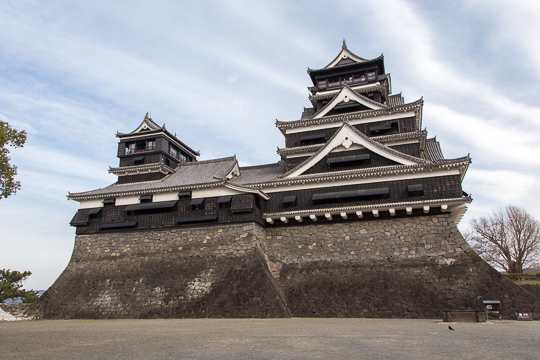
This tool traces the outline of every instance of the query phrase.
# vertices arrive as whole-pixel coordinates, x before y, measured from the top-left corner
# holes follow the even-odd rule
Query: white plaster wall
[[[84,200],[80,201],[79,209],[87,209],[92,208],[103,207],[103,200],[105,199],[93,199],[91,200]]]
[[[134,196],[130,196],[118,197],[116,199],[116,206],[126,205],[137,204],[141,202],[139,200],[140,196],[141,195],[132,195]]]

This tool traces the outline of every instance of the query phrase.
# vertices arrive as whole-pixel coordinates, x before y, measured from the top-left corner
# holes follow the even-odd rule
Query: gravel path
[[[31,358],[56,359],[251,359],[428,359],[540,359],[540,322],[497,321],[486,323],[452,323],[453,331],[448,331],[448,324],[435,320],[351,319],[295,319],[237,319],[103,320],[0,322],[0,359],[27,359]]]

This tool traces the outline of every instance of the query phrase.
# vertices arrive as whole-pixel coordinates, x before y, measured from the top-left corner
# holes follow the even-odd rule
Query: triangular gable
[[[313,119],[317,119],[324,116],[335,107],[342,102],[346,103],[350,101],[354,101],[372,110],[379,110],[387,107],[354,92],[348,85],[345,85],[335,97],[318,112],[313,116]]]
[[[324,67],[326,69],[334,67],[342,60],[349,59],[355,62],[359,63],[369,61],[356,55],[347,49],[346,43],[343,39],[343,44],[341,52],[340,52],[337,56],[331,63]]]
[[[144,131],[158,130],[162,128],[154,122],[148,115],[148,111],[142,123],[133,131],[130,133],[138,133]]]
[[[317,152],[285,176],[285,178],[291,178],[300,176],[321,161],[331,152],[342,145],[347,150],[354,144],[359,145],[379,155],[402,165],[418,165],[426,162],[425,160],[413,157],[399,152],[377,142],[369,138],[365,135],[348,124],[344,124],[324,146]]]

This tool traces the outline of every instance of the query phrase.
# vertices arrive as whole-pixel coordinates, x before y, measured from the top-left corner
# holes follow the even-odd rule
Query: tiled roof
[[[430,139],[426,139],[425,150],[423,155],[423,159],[424,158],[431,161],[444,160],[444,158],[439,142],[435,139],[437,138],[428,138]]]
[[[365,59],[365,61],[360,63],[356,62],[348,64],[341,65],[337,65],[333,67],[329,68],[312,69],[308,68],[307,72],[310,74],[312,73],[324,71],[330,71],[336,69],[350,67],[356,66],[360,64],[362,64],[362,65],[371,63],[376,62],[380,60],[384,60],[384,56],[382,53],[379,57],[372,59]]]
[[[281,161],[276,164],[272,164],[249,167],[240,167],[240,176],[232,179],[229,183],[235,184],[242,185],[258,183],[262,183],[271,182],[276,179],[282,174],[286,172],[286,164]]]
[[[172,191],[197,187],[201,187],[223,183],[226,177],[233,169],[238,164],[235,156],[226,158],[203,161],[184,163],[179,164],[174,173],[158,181],[145,182],[126,184],[113,184],[105,188],[86,192],[76,193],[69,193],[68,199],[83,199],[98,198],[106,196],[127,195],[133,195],[148,192],[159,192]]]
[[[404,99],[401,94],[400,92],[399,94],[391,95],[388,98],[388,105],[392,107],[400,105],[404,105]]]
[[[346,89],[347,89],[354,94],[355,94],[359,97],[366,102],[375,106],[383,108],[383,109],[388,108],[388,106],[372,100],[365,96],[352,90],[348,85],[344,85],[340,90],[339,92],[332,94],[335,96],[332,96],[332,100],[328,101],[328,103],[316,112],[312,114],[308,119],[312,119],[316,116],[322,112],[324,112],[327,108],[331,106],[332,104],[333,99],[337,97]],[[368,109],[370,110],[365,110],[368,111],[372,111],[372,109]],[[334,106],[337,105],[336,103]]]
[[[422,106],[423,102],[423,98],[414,102],[394,107],[389,107],[385,109],[375,110],[367,110],[335,115],[325,116],[320,118],[314,119],[311,118],[292,121],[280,121],[276,120],[276,126],[280,129],[300,127],[325,123],[340,122],[346,119],[353,119],[365,117],[370,117],[395,112],[395,110],[408,110],[417,108]]]
[[[311,117],[314,113],[314,109],[312,108],[304,108],[304,111],[302,112],[301,119],[307,118]]]
[[[398,151],[388,147],[370,138],[361,132],[357,129],[347,123],[344,123],[339,130],[335,132],[333,136],[325,143],[328,144],[338,135],[343,127],[347,127],[353,131],[361,137],[366,141],[372,145],[386,152],[404,159],[415,162],[417,164],[428,164],[427,160],[420,158],[415,157]],[[314,153],[308,158],[294,168],[290,170],[284,174],[279,177],[284,178],[309,162],[325,149],[326,146],[324,146]]]

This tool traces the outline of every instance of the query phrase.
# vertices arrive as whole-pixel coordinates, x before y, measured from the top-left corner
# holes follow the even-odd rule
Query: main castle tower
[[[285,147],[277,149],[281,160],[276,164],[240,168],[236,156],[197,162],[198,153],[146,116],[134,132],[119,134],[119,167],[109,169],[119,180],[106,188],[80,193],[70,193],[68,197],[81,205],[70,224],[77,228],[73,255],[68,267],[37,304],[48,318],[244,317],[333,316],[356,317],[440,317],[443,310],[481,309],[481,299],[501,299],[507,315],[526,310],[539,313],[540,301],[492,269],[471,250],[456,227],[472,200],[460,186],[471,161],[469,156],[446,160],[437,141],[422,130],[422,99],[407,104],[401,94],[392,94],[390,75],[385,73],[383,56],[368,60],[353,54],[344,43],[339,55],[322,69],[307,69],[314,86],[309,87],[312,107],[304,109],[299,120],[275,123],[285,138]]]

